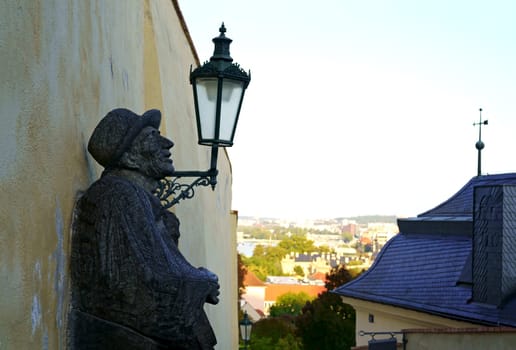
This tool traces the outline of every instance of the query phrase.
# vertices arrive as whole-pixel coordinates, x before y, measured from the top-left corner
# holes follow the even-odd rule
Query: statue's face
[[[169,150],[175,144],[170,140],[160,135],[160,131],[151,126],[146,126],[135,139],[131,147],[130,152],[137,166],[139,172],[149,177],[160,179],[173,174],[174,170],[173,162],[170,158],[171,154]]]

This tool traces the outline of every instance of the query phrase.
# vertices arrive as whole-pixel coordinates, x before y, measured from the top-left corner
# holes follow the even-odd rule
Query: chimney
[[[473,280],[472,296],[474,302],[489,304],[500,307],[508,297],[516,291],[516,185],[499,185],[497,186],[477,186],[474,190],[473,246],[472,262]]]

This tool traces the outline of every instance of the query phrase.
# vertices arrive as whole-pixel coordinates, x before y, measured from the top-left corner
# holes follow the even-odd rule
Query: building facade
[[[400,233],[387,243],[370,269],[358,278],[338,288],[334,292],[342,296],[344,302],[353,306],[356,310],[357,345],[367,345],[368,338],[359,336],[360,331],[369,332],[402,332],[421,344],[429,343],[427,339],[438,337],[451,341],[445,348],[453,348],[453,344],[486,334],[500,333],[504,340],[503,348],[515,348],[514,334],[499,327],[510,327],[516,330],[516,277],[514,263],[516,259],[516,248],[514,244],[516,236],[516,173],[474,177],[451,198],[434,208],[413,218],[397,219]],[[485,327],[495,327],[486,331]]]
[[[176,143],[171,153],[177,170],[203,170],[209,167],[209,147],[198,146],[192,93],[188,77],[190,65],[197,66],[199,61],[177,2],[173,0],[81,1],[43,1],[19,0],[0,3],[0,170],[0,326],[0,349],[62,349],[66,347],[67,316],[69,300],[69,258],[74,205],[84,190],[99,177],[102,170],[87,152],[86,145],[93,129],[108,111],[121,106],[140,113],[152,108],[160,109],[163,115],[161,132]],[[221,288],[220,303],[216,306],[207,306],[207,314],[217,336],[219,349],[236,348],[238,343],[236,260],[236,231],[237,213],[231,209],[231,164],[226,152],[220,151],[219,156],[219,175],[216,190],[198,189],[194,198],[179,204],[173,209],[181,221],[180,249],[193,265],[207,267],[219,276]],[[218,27],[206,34],[206,41],[216,36]]]

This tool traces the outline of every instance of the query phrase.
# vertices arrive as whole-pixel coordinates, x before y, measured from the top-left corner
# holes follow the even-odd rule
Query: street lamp
[[[244,315],[242,320],[241,320],[239,324],[240,326],[240,333],[241,337],[244,342],[244,348],[247,349],[247,344],[250,339],[252,327],[252,323],[249,319],[248,316],[247,311],[244,311]]]
[[[190,82],[193,87],[199,144],[210,146],[232,146],[239,114],[245,90],[250,82],[250,75],[240,68],[238,64],[234,64],[229,51],[229,47],[232,40],[225,36],[226,28],[222,22],[219,36],[213,39],[215,46],[214,53],[210,60],[190,73]]]
[[[215,48],[213,55],[210,60],[194,70],[190,69],[190,82],[193,88],[198,138],[198,144],[207,146],[211,146],[211,162],[210,169],[206,171],[175,171],[173,180],[164,179],[156,193],[165,207],[169,208],[176,204],[183,199],[192,198],[194,194],[194,187],[210,185],[214,189],[217,182],[216,178],[218,173],[217,166],[218,148],[232,146],[241,107],[245,91],[250,81],[250,73],[246,73],[238,64],[234,63],[229,51],[232,40],[225,36],[226,28],[222,22],[219,36],[213,39]],[[197,177],[191,184],[178,184],[178,180],[184,177]],[[172,200],[167,199],[172,196]]]

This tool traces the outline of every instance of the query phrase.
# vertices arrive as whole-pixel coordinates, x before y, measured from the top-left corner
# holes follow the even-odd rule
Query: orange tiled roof
[[[310,276],[311,279],[315,279],[320,280],[324,282],[326,282],[326,274],[321,272],[317,272],[311,275]]]
[[[360,243],[363,244],[371,244],[372,242],[372,240],[370,238],[366,237],[361,237],[360,239]]]
[[[265,286],[265,283],[256,277],[256,275],[251,271],[247,271],[244,277],[244,281],[243,282],[244,286]]]

